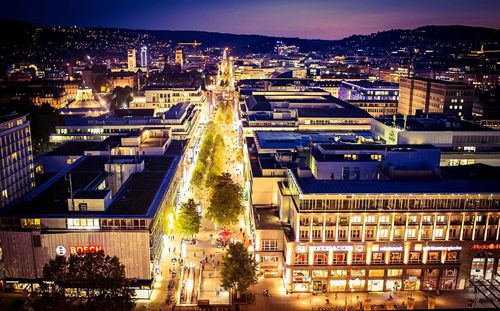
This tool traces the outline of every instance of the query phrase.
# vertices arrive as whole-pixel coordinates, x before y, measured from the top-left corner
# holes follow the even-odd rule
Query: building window
[[[309,237],[309,230],[300,230],[300,238],[303,239],[308,239]]]
[[[347,276],[347,270],[339,270],[335,269],[330,271],[330,274],[332,278],[346,278]]]
[[[335,265],[339,265],[346,264],[346,253],[334,253],[333,256],[333,264]]]
[[[403,270],[401,269],[388,269],[388,270],[387,276],[390,277],[395,277],[402,276],[403,272]]]
[[[326,239],[334,239],[335,234],[335,230],[332,229],[328,229],[325,231]]]
[[[421,261],[421,252],[410,252],[409,255],[409,263],[415,264],[416,263],[420,263]]]
[[[360,239],[361,234],[361,230],[357,229],[355,230],[351,230],[351,238],[354,239]]]
[[[369,270],[369,277],[384,277],[384,270],[382,269],[378,269],[374,270]]]
[[[317,265],[327,265],[328,263],[328,254],[326,253],[315,253],[314,256],[314,264]]]
[[[352,216],[351,218],[351,222],[354,223],[361,223],[361,216]]]
[[[449,263],[454,263],[458,262],[459,254],[458,252],[454,251],[448,251],[446,255],[446,262]]]
[[[278,249],[278,245],[277,240],[262,240],[262,250],[265,251],[277,251]]]
[[[298,253],[300,254],[296,254],[295,257],[294,264],[297,265],[307,265],[308,263],[308,254],[306,253]]]
[[[278,263],[279,261],[279,257],[277,256],[268,256],[262,255],[260,258],[260,262],[263,263]]]
[[[444,238],[444,229],[442,228],[436,228],[434,234],[435,232],[435,238],[441,239]]]
[[[427,262],[430,263],[439,263],[440,261],[440,252],[428,252],[428,258]]]
[[[346,238],[346,230],[339,230],[339,238],[344,239]]]
[[[366,257],[365,253],[354,253],[352,259],[352,264],[366,264]]]
[[[374,239],[375,235],[375,230],[373,229],[366,229],[366,238],[369,239]]]
[[[313,239],[321,239],[321,229],[315,229],[312,231],[313,235]]]
[[[67,219],[67,228],[70,229],[98,229],[100,228],[99,223],[99,219],[73,219],[69,218],[71,219]]]
[[[351,271],[351,277],[365,277],[366,273],[366,270],[362,270],[354,269],[352,270]]]
[[[381,239],[385,239],[389,238],[389,230],[385,228],[384,229],[380,229],[380,237]]]
[[[375,217],[376,216],[371,215],[366,217],[366,222],[369,223],[374,223],[376,222]]]
[[[397,252],[390,254],[390,263],[395,264],[399,264],[403,262],[403,253]]]
[[[417,233],[416,229],[414,229],[410,228],[406,230],[407,234],[407,238],[412,238],[410,239],[416,238],[416,231]]]
[[[373,252],[372,254],[372,258],[371,263],[374,264],[383,264],[384,262],[384,253],[382,252]]]

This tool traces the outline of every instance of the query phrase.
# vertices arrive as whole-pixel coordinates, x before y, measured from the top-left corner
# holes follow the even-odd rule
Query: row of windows
[[[423,226],[420,230],[417,228],[405,228],[405,226],[395,226],[392,231],[390,226],[378,228],[374,226],[365,228],[364,240],[370,241],[377,240],[413,240],[417,239],[430,240],[490,240],[496,240],[497,234],[497,227],[486,229],[480,228],[465,228],[461,230],[460,227],[451,227],[448,229],[445,227],[437,227],[433,229],[432,226]],[[320,229],[299,229],[299,240],[303,241],[314,240],[326,240],[351,241],[349,240],[359,241],[363,240],[363,231],[361,227],[354,227],[349,231],[346,227],[338,229],[338,236],[336,236],[336,230],[332,227],[328,227],[324,230]]]
[[[433,277],[444,276],[448,277],[457,276],[458,272],[457,268],[446,268],[442,269],[436,268],[431,268],[427,269],[386,269],[372,269],[368,270],[364,269],[354,269],[350,270],[338,269],[329,270],[323,269],[306,270],[302,269],[296,269],[292,270],[292,278],[327,278],[329,274],[331,278],[345,279],[351,277],[385,277],[383,276],[392,277],[402,277],[403,273],[407,276],[422,277],[422,271],[425,277]]]
[[[311,199],[303,199],[299,200],[294,196],[294,201],[299,201],[299,208],[302,210],[337,210],[342,209],[346,210],[359,209],[446,209],[495,209],[500,208],[500,199],[489,196],[485,196],[474,198],[438,198],[434,197],[424,198],[413,198],[401,196],[397,198],[395,197],[386,196],[379,198],[357,198],[335,199],[325,199],[321,200]]]
[[[335,252],[332,256],[332,265],[345,265],[349,264],[354,265],[381,264],[403,264],[403,260],[404,256],[403,252],[392,252],[386,257],[386,252],[372,252],[370,259],[365,252],[357,252],[352,254],[351,262],[348,262],[348,256],[347,252]],[[314,252],[311,263],[309,260],[309,253],[296,253],[293,261],[293,265],[329,265],[328,252]],[[438,264],[443,263],[443,253],[440,251],[429,251],[424,261],[428,264]],[[421,252],[409,252],[408,264],[420,264],[424,262],[423,253]],[[459,263],[459,252],[455,251],[446,251],[444,259],[444,263]]]
[[[324,215],[301,215],[299,219],[300,226],[307,226],[311,224],[314,226],[322,226],[324,222],[327,225],[334,225],[338,222],[340,225],[357,224],[363,224],[363,222],[370,224],[390,224],[394,221],[395,224],[404,224],[407,222],[410,224],[419,224],[420,220],[424,224],[430,224],[435,222],[439,224],[445,224],[449,222],[452,224],[461,224],[462,220],[466,224],[476,223],[483,224],[488,220],[488,224],[498,224],[499,216],[489,216],[489,220],[487,215],[463,215],[458,214],[452,215],[406,215],[396,214],[394,215]]]

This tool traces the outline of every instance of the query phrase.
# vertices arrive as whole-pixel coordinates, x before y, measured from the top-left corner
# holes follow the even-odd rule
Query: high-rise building
[[[179,47],[179,48],[176,49],[175,56],[175,64],[179,65],[181,68],[182,70],[183,66],[183,49]]]
[[[127,52],[128,60],[128,70],[131,71],[136,71],[136,50],[134,49],[128,49],[128,54]]]
[[[445,81],[422,78],[407,78],[401,77],[400,82],[399,94],[398,113],[405,115],[415,115],[418,109],[425,113],[444,113],[461,117],[471,115],[475,98],[474,93],[474,86],[464,84]]]
[[[142,48],[141,46],[140,63],[141,67],[142,67],[146,68],[148,65],[147,50],[147,46],[143,46]]]
[[[0,116],[0,208],[17,199],[19,199],[32,190],[34,186],[34,170],[32,148],[30,129],[30,123],[25,116],[20,116],[14,113],[8,115]]]

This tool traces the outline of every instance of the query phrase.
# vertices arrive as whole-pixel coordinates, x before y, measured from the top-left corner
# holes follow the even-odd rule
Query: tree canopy
[[[130,103],[133,99],[133,89],[128,86],[123,87],[117,86],[117,87],[113,89],[111,96],[111,108],[112,110],[121,109],[128,109]]]
[[[84,310],[130,310],[135,306],[134,291],[129,288],[129,280],[125,278],[125,267],[120,263],[118,258],[107,256],[102,252],[97,253],[72,255],[68,258],[64,256],[57,256],[46,264],[43,270],[44,280],[52,282],[43,282],[40,287],[40,295],[33,301],[32,305],[35,310],[65,310],[69,309]]]
[[[195,167],[191,181],[191,185],[195,190],[196,195],[199,197],[204,196],[211,187],[212,186],[214,177],[222,173],[224,166],[224,155],[225,149],[224,140],[219,126],[213,122],[209,122],[205,129],[205,136],[202,143],[198,157],[197,163]]]
[[[198,233],[201,225],[201,220],[202,218],[200,214],[197,210],[197,206],[193,199],[189,199],[188,202],[182,204],[179,214],[176,221],[176,229],[181,235],[189,237],[194,235]]]
[[[12,101],[4,105],[0,105],[0,114],[6,114],[12,112],[16,112],[20,115],[28,115],[27,118],[30,122],[31,133],[33,152],[35,156],[49,150],[49,138],[51,133],[55,131],[56,126],[62,123],[61,119],[57,110],[48,104],[46,103],[39,105],[34,104],[28,98],[16,101]]]
[[[239,215],[243,212],[244,208],[243,199],[243,190],[241,186],[232,180],[230,173],[224,173],[215,177],[214,180],[210,199],[210,203],[207,209],[206,217],[212,220],[219,225],[226,226],[237,223]]]
[[[257,283],[257,264],[250,254],[240,241],[234,244],[230,244],[227,252],[222,259],[221,274],[222,288],[235,290],[238,296],[240,293],[245,292],[248,288]]]

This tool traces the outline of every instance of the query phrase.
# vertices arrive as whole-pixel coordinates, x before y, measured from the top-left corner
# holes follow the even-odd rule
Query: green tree
[[[201,220],[202,218],[200,214],[197,210],[197,205],[193,199],[189,199],[188,202],[182,204],[176,223],[176,229],[181,235],[189,237],[194,235],[198,233],[201,225]]]
[[[240,241],[234,244],[229,244],[229,248],[227,252],[223,257],[222,261],[221,274],[222,287],[228,290],[231,289],[236,291],[237,298],[240,298],[240,294],[244,292],[253,285],[257,283],[258,278],[257,273],[257,264],[250,254]]]
[[[207,209],[206,217],[212,220],[219,225],[226,226],[237,223],[239,215],[243,212],[244,207],[243,200],[243,190],[241,186],[233,181],[229,173],[224,173],[214,178],[210,199],[210,203]]]
[[[112,110],[123,109],[128,109],[129,105],[129,104],[133,99],[133,89],[128,86],[123,87],[117,86],[119,87],[114,88],[111,97],[111,108]]]
[[[49,148],[49,138],[51,133],[55,132],[55,127],[63,122],[62,121],[57,110],[48,104],[44,103],[40,105],[34,105],[28,98],[16,101],[12,101],[4,105],[0,105],[0,114],[6,114],[14,112],[18,113],[20,115],[27,115],[27,118],[30,122],[31,133],[33,152],[35,156],[48,150]]]
[[[107,256],[103,252],[73,255],[68,258],[64,256],[57,256],[46,264],[43,270],[44,280],[51,283],[42,282],[38,297],[33,300],[32,307],[36,310],[65,310],[69,309],[84,310],[130,310],[135,306],[134,291],[129,288],[129,280],[125,278],[125,267],[120,263],[118,258]]]

